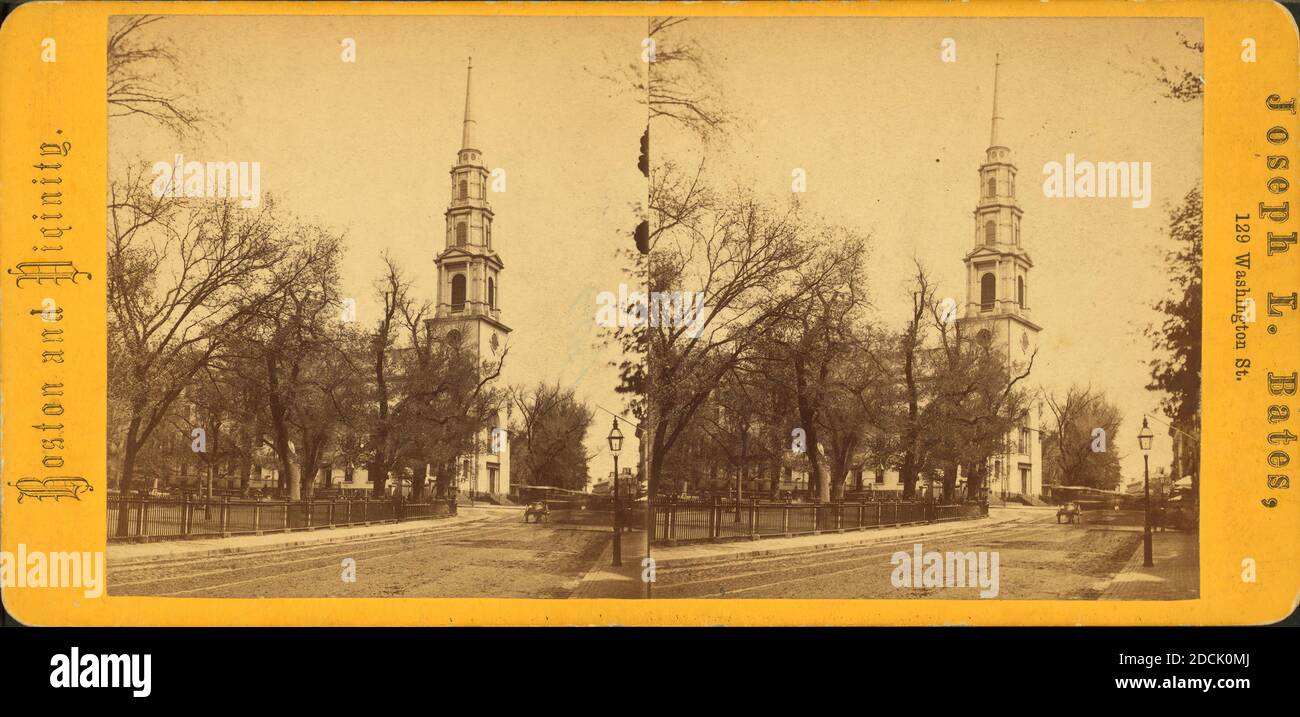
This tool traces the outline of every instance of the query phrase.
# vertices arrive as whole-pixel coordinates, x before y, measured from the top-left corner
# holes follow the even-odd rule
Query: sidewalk
[[[622,535],[622,567],[612,567],[613,548],[611,539],[593,567],[569,596],[569,599],[635,599],[644,597],[645,587],[641,580],[642,566],[645,549],[645,531],[629,531]]]
[[[1140,542],[1126,565],[1111,581],[1098,599],[1103,600],[1190,600],[1199,598],[1199,536],[1197,532],[1166,531],[1152,534],[1153,568],[1143,568],[1143,548]]]
[[[875,529],[855,530],[840,533],[830,532],[784,538],[762,538],[757,540],[691,544],[668,547],[651,547],[657,570],[724,562],[763,556],[808,552],[822,549],[903,539],[940,533],[954,535],[1005,524],[1027,522],[1043,515],[1038,511],[1013,508],[1004,509],[993,507],[988,518]]]
[[[106,550],[107,564],[113,568],[164,561],[188,559],[227,554],[267,552],[292,547],[334,543],[419,532],[436,531],[456,526],[483,521],[504,509],[492,506],[487,509],[479,507],[460,507],[456,516],[433,519],[417,519],[396,523],[377,523],[368,525],[238,536],[136,543],[110,543]]]

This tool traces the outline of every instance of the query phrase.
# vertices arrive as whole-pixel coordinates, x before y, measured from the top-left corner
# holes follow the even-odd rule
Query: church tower
[[[487,200],[489,176],[477,138],[477,123],[473,109],[472,58],[468,62],[462,140],[455,164],[450,170],[451,200],[445,212],[445,235],[443,246],[435,259],[437,282],[436,309],[427,326],[431,337],[456,344],[473,353],[478,363],[498,361],[511,329],[501,319],[501,280],[504,264],[493,247],[492,226],[493,212]],[[504,438],[507,426],[503,410],[498,412],[494,426],[486,428],[480,442],[485,447],[478,455],[464,456],[459,461],[460,489],[476,493],[506,494],[509,489],[509,457]]]
[[[1022,242],[1021,231],[1022,212],[1016,197],[1016,168],[1009,148],[1003,144],[1000,136],[1002,117],[999,102],[1000,59],[995,63],[991,136],[984,163],[979,167],[979,200],[974,213],[974,245],[964,258],[967,271],[967,296],[964,315],[960,320],[965,335],[977,337],[1001,355],[1013,376],[1023,372],[1038,344],[1039,325],[1033,322],[1030,311],[1029,276],[1033,263]],[[994,494],[1038,496],[1042,493],[1041,443],[1039,439],[1040,409],[1036,400],[1031,403],[1023,424],[1013,429],[1005,453],[994,458],[989,468],[989,491]]]

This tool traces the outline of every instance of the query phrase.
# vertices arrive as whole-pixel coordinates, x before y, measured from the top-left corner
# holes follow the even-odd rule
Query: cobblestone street
[[[495,510],[482,520],[396,534],[383,533],[345,542],[291,546],[252,553],[178,558],[115,567],[111,554],[108,563],[108,590],[111,595],[143,595],[187,597],[474,597],[565,598],[575,588],[610,540],[607,532],[523,523],[521,510]],[[345,581],[345,559],[355,560],[355,582]]]

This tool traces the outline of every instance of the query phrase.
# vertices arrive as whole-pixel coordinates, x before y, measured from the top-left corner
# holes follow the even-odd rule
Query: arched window
[[[466,179],[461,179],[459,182],[458,194],[458,198],[462,200],[467,199],[469,195],[468,190],[468,183]]]
[[[456,226],[456,246],[464,246],[467,242],[467,237],[468,233],[467,224],[463,222],[459,222]]]
[[[980,298],[981,310],[992,310],[996,302],[996,279],[993,273],[989,272],[984,274],[981,278],[980,285]]]
[[[1017,279],[1017,299],[1018,305],[1022,308],[1026,308],[1026,294],[1025,281],[1023,276],[1019,276]]]
[[[985,223],[984,231],[985,237],[985,243],[990,245],[995,244],[997,239],[996,234],[996,223],[992,220],[990,220]]]
[[[987,182],[986,195],[988,198],[992,198],[996,196],[996,180],[994,177],[990,177]]]
[[[466,279],[464,274],[458,274],[452,277],[451,288],[451,303],[453,312],[463,310],[466,299]]]
[[[496,284],[494,278],[489,278],[487,287],[488,291],[488,304],[490,309],[496,309]]]

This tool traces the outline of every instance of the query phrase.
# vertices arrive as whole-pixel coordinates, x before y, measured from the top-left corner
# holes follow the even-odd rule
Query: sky
[[[1125,482],[1141,478],[1142,460],[1136,437],[1143,413],[1159,417],[1159,396],[1148,391],[1150,342],[1141,330],[1162,317],[1150,307],[1169,290],[1162,255],[1173,246],[1166,233],[1167,210],[1200,181],[1202,154],[1202,106],[1163,98],[1151,74],[1150,57],[1201,72],[1201,55],[1182,47],[1180,39],[1200,40],[1200,21],[1176,19],[1087,19],[1049,20],[856,18],[815,19],[695,18],[674,30],[699,42],[721,104],[737,121],[706,150],[686,134],[655,133],[654,156],[681,159],[706,152],[715,182],[748,187],[761,196],[788,199],[795,167],[807,173],[807,191],[798,198],[805,209],[871,236],[867,284],[879,317],[897,327],[905,320],[913,256],[929,268],[942,296],[965,297],[964,254],[973,248],[979,169],[989,142],[995,55],[1000,55],[1001,143],[1009,147],[1018,168],[1017,193],[1023,211],[1022,243],[1034,261],[1028,290],[1034,321],[1043,327],[1033,387],[1059,394],[1073,383],[1103,389],[1126,417],[1118,436],[1109,436],[1109,445],[1120,449]],[[1044,164],[1064,161],[1067,153],[1081,160],[1151,162],[1152,198],[1149,209],[1137,209],[1126,199],[1047,198],[1042,190]],[[1152,468],[1169,465],[1171,444],[1161,423],[1153,422]],[[956,62],[942,62],[945,37],[955,41]]]
[[[433,301],[436,291],[434,257],[444,244],[444,212],[450,200],[449,173],[461,141],[467,57],[472,55],[478,144],[490,169],[505,169],[506,191],[489,195],[494,212],[493,245],[506,266],[501,276],[502,320],[513,329],[503,380],[511,385],[559,381],[597,411],[586,441],[592,476],[599,479],[613,469],[605,439],[612,418],[598,407],[623,414],[625,400],[616,393],[618,348],[600,345],[595,296],[634,281],[614,252],[627,246],[645,198],[645,180],[635,166],[636,148],[645,124],[645,108],[625,84],[608,79],[619,56],[635,57],[646,31],[644,18],[492,18],[176,16],[147,27],[144,32],[172,43],[182,72],[165,83],[185,88],[204,114],[203,131],[183,140],[142,120],[114,118],[110,124],[110,175],[133,163],[170,162],[178,151],[189,161],[260,161],[262,192],[299,217],[345,233],[348,250],[342,295],[356,298],[358,321],[374,320],[379,309],[371,287],[382,271],[381,255],[389,250],[413,281],[416,295]],[[342,61],[344,37],[356,41],[355,63]],[[636,454],[637,440],[625,426],[624,456]]]

